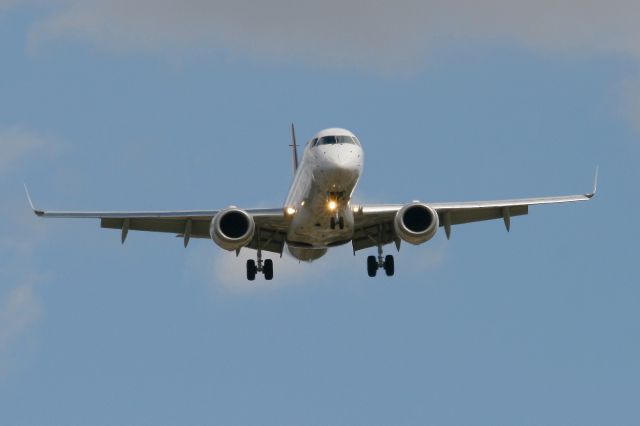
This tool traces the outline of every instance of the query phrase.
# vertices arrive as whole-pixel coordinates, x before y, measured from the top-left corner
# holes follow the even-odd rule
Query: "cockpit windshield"
[[[342,144],[353,144],[358,145],[358,142],[356,138],[351,136],[324,136],[313,141],[313,146],[327,145]]]

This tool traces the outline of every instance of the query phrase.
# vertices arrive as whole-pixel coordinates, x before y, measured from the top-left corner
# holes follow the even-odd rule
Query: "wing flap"
[[[187,226],[187,219],[166,219],[146,218],[142,219],[136,218],[127,218],[129,221],[129,230],[155,232],[174,233],[178,235],[183,235]],[[209,226],[210,220],[192,220],[191,236],[195,238],[209,238]],[[125,219],[101,218],[101,228],[114,229],[122,229],[124,225]]]
[[[286,237],[286,232],[281,232],[276,229],[260,228],[260,232],[256,232],[253,239],[247,247],[248,248],[257,250],[259,246],[261,250],[281,254],[283,253]]]
[[[353,235],[352,242],[353,251],[355,252],[366,248],[378,246],[378,240],[384,245],[394,242],[397,238],[394,230],[392,221],[383,221],[378,224],[364,227],[356,228]]]
[[[475,222],[480,221],[499,219],[503,218],[503,210],[505,207],[481,207],[462,209],[453,209],[449,210],[445,208],[437,209],[440,221],[440,227],[445,225],[444,215],[450,214],[451,221],[451,225],[455,225]],[[528,205],[518,205],[516,206],[508,206],[510,216],[528,215]]]

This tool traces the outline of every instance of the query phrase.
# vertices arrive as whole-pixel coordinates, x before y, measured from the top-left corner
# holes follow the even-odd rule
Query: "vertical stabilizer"
[[[298,167],[298,159],[297,146],[295,128],[293,123],[291,123],[291,128],[292,144],[290,145],[292,148],[293,173],[295,175],[296,172]]]

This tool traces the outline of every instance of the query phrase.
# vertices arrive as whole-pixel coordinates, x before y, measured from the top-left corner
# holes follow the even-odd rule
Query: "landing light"
[[[331,200],[330,202],[329,200],[328,206],[329,210],[334,211],[336,210],[338,206],[336,201]]]
[[[296,213],[296,209],[292,207],[288,207],[287,209],[286,207],[286,214],[291,216],[295,214]]]

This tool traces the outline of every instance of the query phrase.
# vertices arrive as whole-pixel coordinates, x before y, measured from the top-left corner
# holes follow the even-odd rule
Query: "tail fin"
[[[298,167],[298,161],[297,146],[295,128],[293,123],[291,123],[291,127],[292,143],[290,146],[292,147],[292,152],[293,170],[294,176],[296,172]]]

